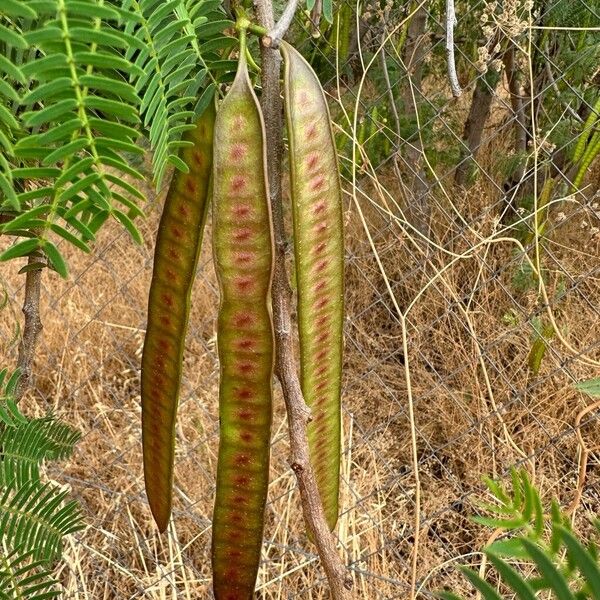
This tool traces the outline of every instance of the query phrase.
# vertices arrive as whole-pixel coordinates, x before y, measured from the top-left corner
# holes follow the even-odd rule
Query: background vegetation
[[[447,76],[444,2],[335,3],[331,25],[314,10],[297,14],[290,36],[318,71],[330,100],[346,190],[347,296],[342,507],[338,536],[357,591],[367,598],[405,598],[411,586],[424,595],[445,587],[467,597],[472,589],[454,565],[464,562],[479,571],[490,530],[470,520],[483,489],[482,475],[508,479],[510,466],[524,464],[539,490],[544,507],[555,496],[584,540],[592,539],[599,507],[597,403],[572,384],[598,375],[600,201],[597,124],[600,45],[597,6],[584,0],[457,2],[454,35],[461,96],[453,99]],[[41,280],[41,331],[32,379],[26,363],[23,376],[30,382],[18,408],[30,419],[54,412],[83,434],[72,459],[45,468],[48,477],[68,486],[81,507],[86,529],[65,538],[64,558],[54,572],[65,598],[205,598],[210,587],[208,552],[217,437],[215,329],[216,287],[207,247],[203,250],[194,297],[179,423],[174,522],[166,538],[156,536],[143,494],[139,417],[139,369],[153,242],[159,214],[164,186],[174,165],[181,132],[219,84],[229,80],[233,66],[228,18],[217,1],[174,0],[162,14],[153,0],[73,3],[5,0],[0,13],[0,174],[3,265],[0,274],[6,305],[0,313],[2,360],[14,364],[22,331],[16,329],[28,272]],[[326,598],[312,546],[303,534],[288,454],[282,402],[277,403],[266,539],[259,579],[259,598]]]

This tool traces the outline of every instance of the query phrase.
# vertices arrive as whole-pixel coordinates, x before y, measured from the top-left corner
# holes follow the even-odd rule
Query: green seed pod
[[[587,146],[581,158],[581,162],[576,176],[573,183],[572,190],[573,192],[578,191],[583,181],[587,171],[595,158],[600,152],[600,131],[593,133]]]
[[[578,139],[578,141],[574,151],[573,162],[577,163],[583,156],[587,146],[589,137],[593,130],[595,124],[599,117],[600,111],[600,99],[599,97],[587,118]]]
[[[221,294],[217,336],[220,371],[219,407],[220,417],[220,437],[212,544],[213,588],[216,600],[244,600],[252,598],[260,558],[269,470],[269,453],[272,404],[273,347],[274,343],[270,298],[273,258],[272,231],[267,184],[264,124],[261,111],[248,76],[245,53],[241,50],[237,75],[216,116],[213,176],[213,252]]]
[[[285,63],[284,84],[287,127],[289,140],[297,286],[298,292],[298,312],[301,364],[301,385],[305,400],[313,413],[308,428],[311,459],[328,523],[333,530],[337,521],[338,507],[340,456],[340,405],[343,335],[343,290],[344,262],[342,206],[338,164],[329,112],[323,91],[313,70],[300,54],[288,44],[282,42],[281,49]]]
[[[215,110],[212,102],[196,123],[196,127],[185,134],[184,139],[192,142],[193,146],[182,148],[180,157],[189,169],[188,174],[176,170],[169,188],[159,226],[155,249],[153,274],[149,293],[148,318],[141,368],[142,436],[144,470],[146,490],[151,510],[160,531],[165,531],[171,512],[176,415],[182,367],[182,358],[190,304],[190,294],[196,270],[208,204],[209,186],[212,169],[212,156]]]

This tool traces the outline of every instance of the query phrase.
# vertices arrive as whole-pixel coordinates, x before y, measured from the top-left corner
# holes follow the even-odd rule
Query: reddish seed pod
[[[260,557],[268,482],[270,433],[272,404],[273,336],[270,302],[273,251],[265,156],[264,126],[260,109],[249,79],[243,51],[234,82],[218,111],[215,129],[213,191],[213,246],[215,265],[221,292],[217,337],[220,366],[219,408],[220,412],[220,436],[212,545],[213,588],[216,600],[248,600],[252,598]]]
[[[194,129],[186,133],[184,139],[192,142],[193,146],[182,148],[181,157],[190,170],[187,174],[180,171],[174,173],[166,198],[159,226],[155,249],[153,275],[149,293],[148,318],[141,368],[142,435],[144,471],[146,491],[153,516],[161,533],[166,529],[171,512],[176,413],[181,375],[183,351],[189,311],[190,295],[196,269],[208,205],[209,185],[212,169],[213,134],[216,109],[211,104],[198,120]]]
[[[308,433],[311,458],[328,524],[332,530],[337,522],[341,441],[340,410],[343,334],[343,293],[344,262],[342,206],[338,162],[327,103],[316,74],[300,54],[284,41],[280,46],[284,61],[284,82],[286,121],[289,141],[296,272],[298,296],[298,315],[301,362],[301,386],[306,403],[312,410],[313,418],[308,427]]]

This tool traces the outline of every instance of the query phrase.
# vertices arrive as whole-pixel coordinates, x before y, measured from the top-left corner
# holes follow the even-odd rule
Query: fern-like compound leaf
[[[32,560],[33,551],[27,551],[17,548],[5,555],[0,552],[0,600],[12,600],[19,598],[30,600],[45,600],[59,597],[60,591],[57,586],[58,582],[53,577],[45,562],[40,560]]]
[[[140,100],[129,78],[139,72],[123,55],[125,48],[144,48],[139,41],[124,30],[123,24],[137,19],[136,14],[99,0],[74,1],[62,0],[22,3],[15,0],[8,5],[16,12],[31,14],[22,4],[32,7],[36,18],[32,21],[11,22],[8,29],[14,36],[7,36],[0,28],[0,43],[16,43],[15,35],[21,36],[20,47],[28,53],[13,70],[2,61],[0,68],[13,78],[19,75],[22,93],[19,97],[19,134],[12,145],[10,159],[0,160],[0,193],[10,201],[10,189],[16,190],[11,204],[21,215],[17,225],[8,223],[3,229],[7,232],[28,231],[38,243],[34,249],[47,254],[49,265],[66,277],[67,269],[60,248],[65,243],[87,251],[94,236],[90,223],[103,222],[111,215],[121,221],[115,211],[125,203],[136,206],[140,196],[129,193],[132,187],[125,177],[141,179],[142,175],[130,166],[128,155],[143,152],[136,143],[139,133],[131,125],[138,124]],[[0,255],[1,261],[31,252],[31,239],[27,243]],[[4,124],[16,128],[0,107],[0,132]],[[17,171],[11,182],[3,172],[8,164],[8,172]],[[30,210],[45,206],[45,211],[37,211],[34,219]]]

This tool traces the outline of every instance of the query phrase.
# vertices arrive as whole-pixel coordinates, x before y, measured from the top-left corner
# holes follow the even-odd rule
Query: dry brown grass
[[[113,225],[105,229],[92,256],[69,253],[71,280],[45,274],[42,312],[44,327],[36,363],[36,391],[23,400],[28,412],[54,410],[84,434],[71,461],[50,470],[50,476],[69,485],[83,507],[88,528],[68,540],[64,562],[58,567],[65,598],[87,600],[122,599],[197,599],[210,597],[210,527],[218,435],[215,336],[216,291],[209,250],[205,243],[194,293],[185,363],[185,377],[178,426],[174,519],[167,536],[157,535],[144,497],[140,440],[139,371],[152,247],[159,212],[154,207],[142,226],[146,244],[138,248]],[[360,199],[377,253],[402,311],[422,289],[427,288],[408,315],[409,360],[415,409],[414,433],[419,457],[422,526],[416,571],[424,591],[465,585],[452,564],[462,557],[478,565],[477,552],[491,533],[468,520],[474,509],[469,496],[480,489],[482,474],[500,475],[525,456],[545,499],[555,496],[567,506],[576,490],[578,450],[571,426],[589,399],[573,390],[571,382],[598,374],[554,340],[536,377],[526,367],[532,332],[526,321],[536,306],[535,293],[518,294],[511,282],[514,271],[511,243],[481,243],[478,250],[448,268],[453,256],[431,249],[425,260],[396,221]],[[352,203],[347,211],[347,335],[344,396],[344,461],[339,538],[344,557],[351,565],[358,597],[375,598],[407,597],[414,538],[415,474],[411,465],[411,424],[407,414],[407,392],[401,330],[373,252]],[[258,599],[328,598],[313,548],[304,535],[294,478],[287,464],[287,436],[282,402],[278,397],[273,430],[272,468],[263,559],[258,580]],[[553,303],[554,316],[571,345],[597,361],[600,293],[598,282],[598,240],[580,225],[597,218],[590,207],[568,203],[566,220],[553,224],[544,260],[549,272],[547,287],[551,297],[564,285],[565,297]],[[434,238],[450,252],[466,253],[492,232],[493,216],[485,211],[494,198],[489,188],[481,184],[466,195],[452,196],[473,230],[461,234],[456,223],[445,216],[446,201],[441,194],[436,200]],[[1,333],[8,340],[18,314],[22,281],[13,263],[2,267],[2,280],[12,301],[0,315]],[[582,528],[600,508],[598,460],[593,454],[577,520]],[[590,445],[599,438],[596,421],[582,430]],[[383,204],[375,186],[365,188],[375,204]],[[14,359],[14,345],[4,344],[8,360]],[[388,183],[391,195],[398,193],[382,173],[379,183]]]

